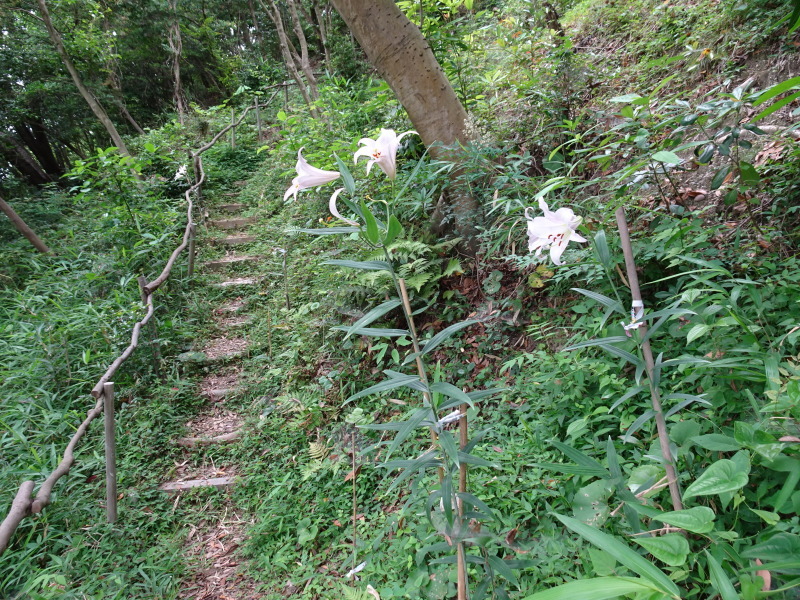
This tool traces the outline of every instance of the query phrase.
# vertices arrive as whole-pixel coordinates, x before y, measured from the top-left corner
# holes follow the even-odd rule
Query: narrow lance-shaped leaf
[[[609,600],[636,593],[645,594],[651,594],[657,590],[646,579],[618,577],[600,577],[574,581],[526,597],[524,600]]]
[[[441,331],[432,338],[425,344],[420,352],[420,354],[424,355],[430,352],[452,336],[460,330],[480,322],[477,320],[467,320],[450,326]]]
[[[395,299],[385,302],[366,313],[366,314],[347,329],[347,334],[344,339],[349,338],[355,330],[368,325],[397,307],[401,305],[400,301]]]
[[[676,599],[680,599],[680,592],[676,585],[661,570],[614,537],[572,518],[556,514],[555,516],[570,529],[576,532],[590,542],[611,555],[619,562],[655,585],[659,590]]]
[[[363,270],[370,270],[387,271],[391,272],[392,268],[388,262],[375,260],[376,261],[356,261],[348,260],[332,259],[323,262],[323,264],[338,266]],[[350,228],[357,232],[359,230],[355,228]]]
[[[346,189],[349,195],[353,196],[355,193],[355,184],[354,179],[349,169],[345,163],[334,153],[334,157],[338,168],[343,180]]]

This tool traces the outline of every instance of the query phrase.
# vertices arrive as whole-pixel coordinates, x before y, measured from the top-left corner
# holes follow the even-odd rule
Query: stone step
[[[241,203],[227,203],[217,207],[219,211],[234,213],[238,213],[246,209],[248,205]],[[234,196],[238,195],[236,192],[231,194],[224,194]]]
[[[225,238],[219,238],[214,240],[215,243],[218,243],[231,246],[236,245],[240,245],[254,243],[256,240],[256,236],[248,235],[244,235],[240,236],[232,236]]]
[[[170,493],[175,493],[190,489],[208,487],[214,487],[218,489],[223,489],[232,486],[235,481],[235,477],[231,476],[227,477],[222,477],[201,479],[177,482],[169,482],[164,484],[159,487],[160,490]]]
[[[239,391],[239,388],[218,388],[209,390],[204,394],[213,402],[218,402],[229,396],[234,394]]]
[[[186,447],[193,447],[203,445],[211,445],[221,443],[226,443],[234,441],[240,438],[242,433],[241,428],[234,431],[216,436],[185,437],[177,440],[177,444]]]
[[[243,217],[215,220],[211,220],[210,225],[217,228],[224,229],[236,229],[245,227],[256,222],[256,217]]]
[[[242,256],[232,255],[219,259],[205,262],[202,268],[212,271],[220,271],[230,266],[234,266],[262,260],[260,256]]]
[[[256,284],[259,281],[255,278],[238,278],[229,280],[212,284],[215,287],[221,288],[225,288],[239,286],[247,286]]]

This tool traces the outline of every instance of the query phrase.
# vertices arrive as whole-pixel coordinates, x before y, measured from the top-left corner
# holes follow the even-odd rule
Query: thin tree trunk
[[[392,0],[330,0],[366,53],[370,62],[393,90],[423,141],[434,157],[454,160],[458,158],[459,146],[469,140],[466,130],[467,114],[419,28],[408,19]],[[469,241],[474,235],[479,206],[465,185],[456,182],[449,196],[450,200],[435,211],[432,220],[437,233],[453,232]],[[457,168],[451,176],[455,181],[462,172]]]
[[[53,181],[53,179],[42,167],[30,153],[13,135],[7,134],[0,134],[0,142],[5,142],[2,147],[2,151],[10,163],[32,184],[38,185]]]
[[[248,4],[254,29],[254,35],[256,39],[259,49],[263,49],[263,39],[254,6],[253,0],[248,0]]]
[[[0,211],[6,214],[16,228],[36,249],[45,254],[51,254],[52,252],[49,248],[11,207],[5,201],[1,196],[0,198]]]
[[[279,47],[286,66],[291,76],[296,82],[312,116],[317,119],[320,115],[319,112],[314,105],[313,100],[306,88],[306,84],[299,72],[294,58],[292,55],[290,42],[288,38],[280,12],[274,0],[260,0],[274,24],[278,35]]]
[[[15,124],[13,127],[17,135],[28,148],[40,165],[52,178],[56,179],[63,175],[64,171],[63,167],[54,153],[49,137],[42,123],[35,118],[31,118],[21,123]]]
[[[329,70],[331,67],[331,58],[330,51],[327,40],[328,27],[325,18],[325,9],[320,5],[319,1],[315,0],[313,6],[314,11],[321,43],[325,58],[325,65]]]
[[[185,125],[185,116],[187,109],[185,97],[182,85],[180,65],[182,54],[182,41],[179,18],[177,8],[177,0],[170,0],[170,7],[173,19],[170,25],[168,37],[171,55],[174,89],[173,93],[180,125]]]
[[[311,68],[309,57],[307,41],[302,28],[302,23],[299,17],[295,0],[288,0],[288,4],[292,23],[293,30],[300,46],[300,66],[308,82],[311,97],[315,100],[319,98],[319,96],[316,79]]]
[[[100,122],[104,127],[121,154],[129,157],[131,156],[116,128],[104,109],[93,95],[83,83],[78,72],[67,53],[60,35],[51,22],[46,0],[37,0],[41,16],[53,44],[62,61],[72,78],[78,90]]]

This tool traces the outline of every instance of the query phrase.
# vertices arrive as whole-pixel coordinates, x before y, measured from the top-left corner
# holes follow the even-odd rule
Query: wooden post
[[[104,405],[105,441],[106,483],[106,499],[107,519],[108,523],[115,523],[117,519],[117,485],[116,462],[115,429],[114,400],[114,382],[106,382],[103,387]]]
[[[154,318],[148,323],[148,334],[150,338],[153,358],[153,367],[157,376],[160,377],[160,362],[161,358],[160,353],[160,347],[158,341],[158,333]],[[138,279],[142,301],[145,306],[147,305],[147,292],[144,290],[148,280],[144,276],[140,276]]]
[[[236,143],[236,139],[235,130],[236,126],[235,109],[231,106],[231,147],[235,149]]]
[[[676,512],[683,509],[681,493],[674,462],[670,449],[667,429],[664,414],[662,410],[660,393],[654,382],[654,376],[655,364],[649,339],[640,344],[645,363],[651,395],[651,403],[654,413],[660,447],[668,482],[673,508]],[[629,285],[633,302],[643,307],[641,294],[637,271],[624,208],[620,207],[616,210],[615,214],[625,261]],[[647,332],[646,322],[642,322],[638,329],[642,340]]]
[[[255,111],[257,127],[257,140],[260,144],[262,137],[262,125],[260,116],[260,112],[259,101],[258,96],[255,96]]]
[[[190,227],[188,250],[189,256],[188,261],[188,273],[189,279],[193,277],[195,262],[195,225],[193,222]]]
[[[288,107],[289,94],[288,89],[289,85],[287,81],[283,82],[284,92],[284,109],[285,111]]]

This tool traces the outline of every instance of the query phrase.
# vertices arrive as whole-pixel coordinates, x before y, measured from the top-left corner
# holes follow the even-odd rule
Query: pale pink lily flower
[[[536,251],[536,256],[540,255],[542,250],[549,248],[551,258],[554,264],[561,265],[560,258],[570,241],[582,243],[588,241],[575,232],[583,218],[575,215],[571,209],[563,207],[554,212],[550,210],[544,199],[539,199],[539,206],[545,216],[534,217],[528,214],[532,207],[526,208],[525,213],[527,221],[527,230],[529,238],[529,252]]]
[[[345,189],[343,188],[338,188],[333,194],[330,199],[329,204],[329,209],[332,215],[337,218],[353,226],[358,227],[359,225],[356,221],[343,217],[339,212],[336,205],[337,198],[340,193]]]
[[[297,198],[297,192],[304,189],[320,186],[336,180],[340,177],[340,172],[328,171],[317,168],[310,165],[301,154],[303,149],[302,146],[298,152],[298,160],[296,166],[297,177],[292,180],[292,184],[287,190],[284,195],[284,202],[293,194],[295,201]]]
[[[368,138],[362,138],[358,143],[363,145],[354,155],[354,163],[358,164],[358,159],[363,156],[369,158],[367,165],[367,173],[368,175],[373,164],[377,164],[386,175],[392,180],[396,177],[396,156],[399,144],[403,137],[409,134],[416,134],[417,132],[412,130],[405,132],[398,136],[393,129],[382,129],[379,137],[375,140]]]

